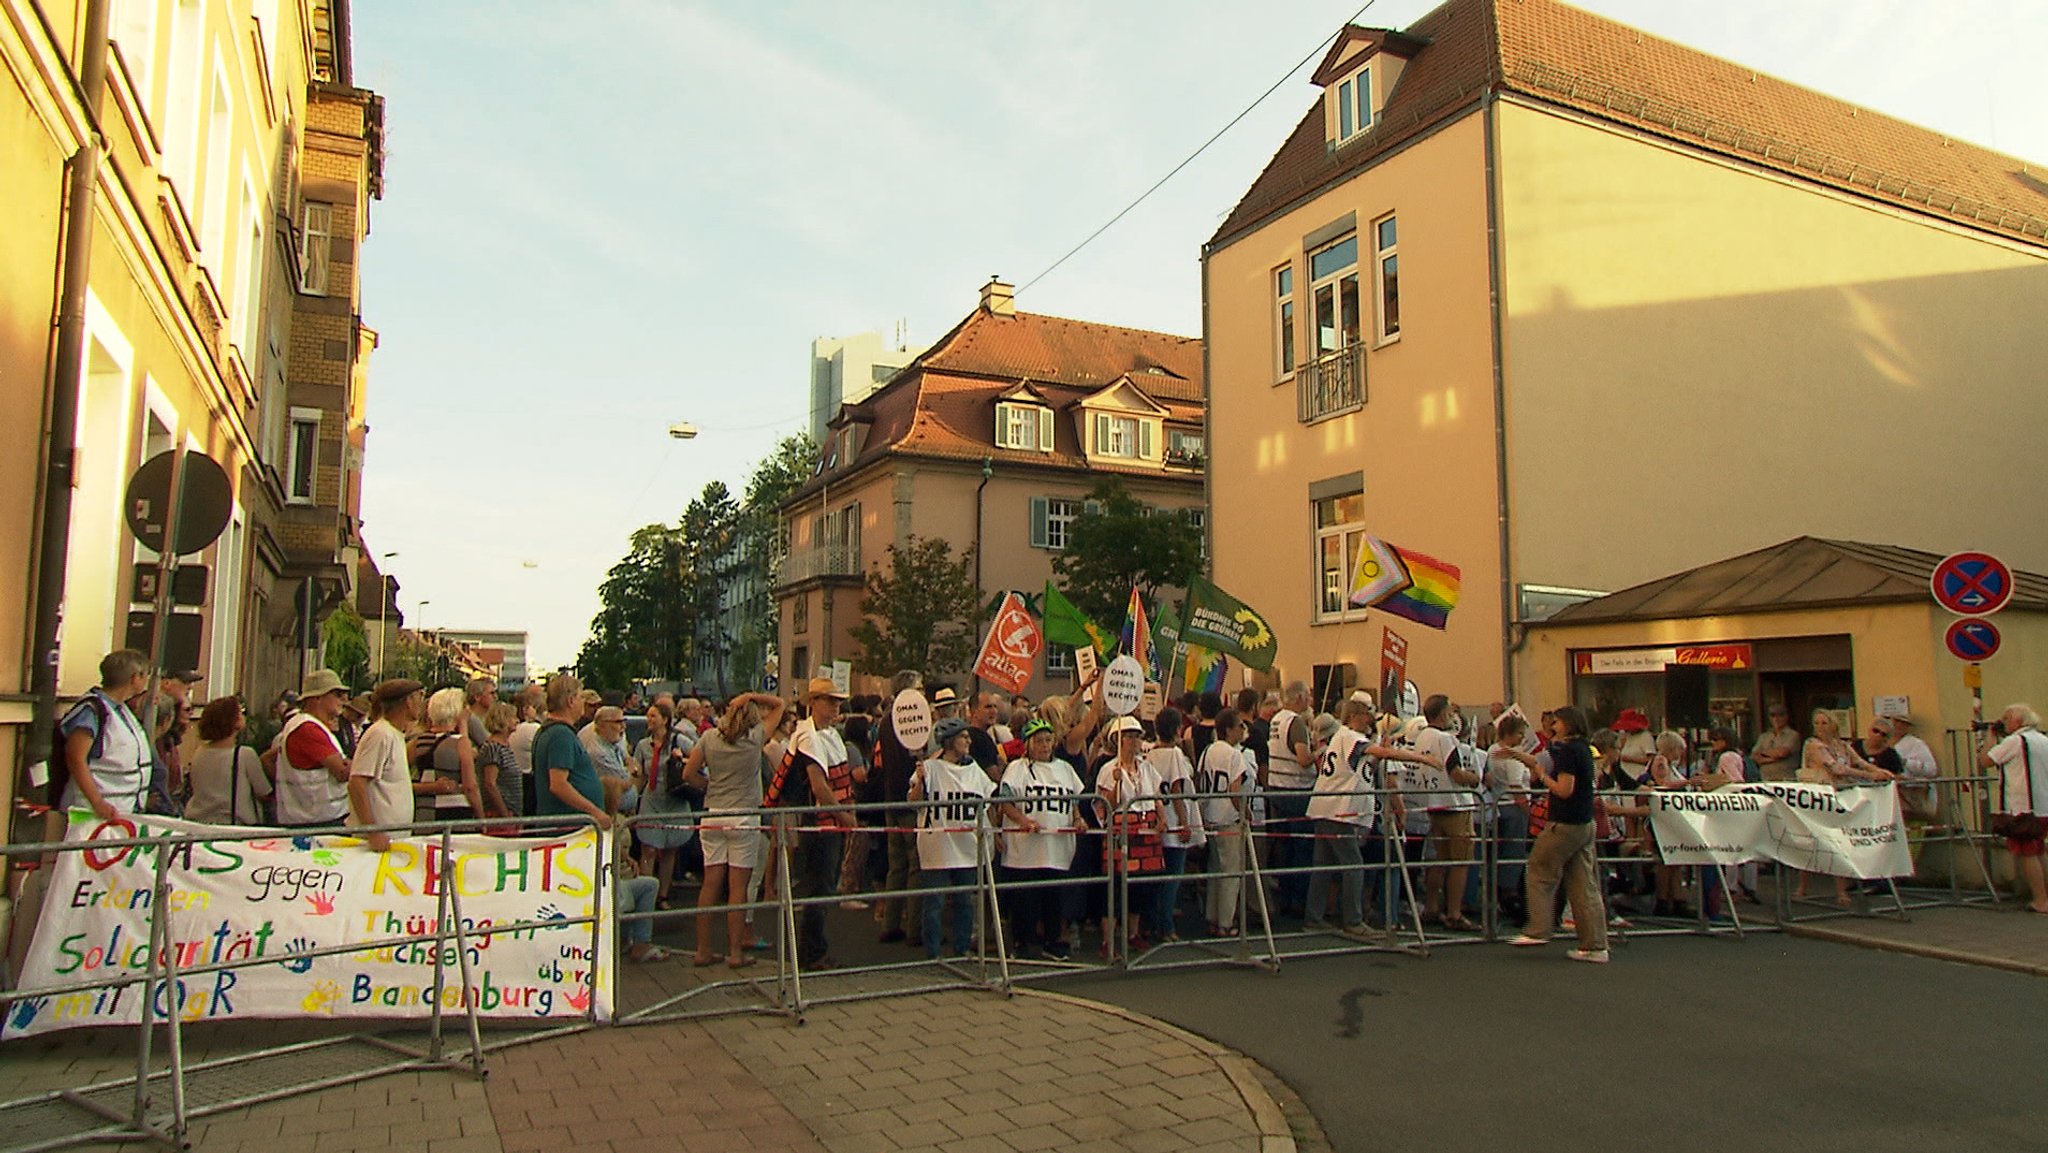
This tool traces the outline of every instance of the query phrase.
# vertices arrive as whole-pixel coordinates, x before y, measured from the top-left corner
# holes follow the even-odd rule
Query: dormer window
[[[1368,67],[1360,71],[1353,77],[1337,84],[1337,143],[1342,144],[1371,127],[1374,117],[1372,98],[1372,69]]]
[[[1053,415],[1051,409],[1041,405],[1004,400],[996,405],[996,423],[995,438],[997,446],[1002,448],[1050,453],[1054,446]]]
[[[1155,423],[1135,417],[1105,414],[1098,414],[1095,419],[1095,455],[1099,456],[1135,460],[1150,457],[1155,434]]]

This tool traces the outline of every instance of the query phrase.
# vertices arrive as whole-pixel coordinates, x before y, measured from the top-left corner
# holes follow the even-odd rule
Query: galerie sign
[[[388,853],[375,853],[354,837],[332,835],[206,840],[225,829],[140,814],[108,822],[74,810],[67,839],[71,843],[194,834],[201,840],[168,846],[136,845],[62,853],[54,869],[18,991],[147,974],[150,962],[152,916],[166,919],[171,960],[182,970],[173,990],[157,986],[151,1019],[341,1018],[424,1018],[437,999],[445,1013],[521,1020],[581,1018],[595,1006],[600,1020],[610,1016],[613,976],[594,960],[609,948],[612,901],[601,901],[599,948],[595,949],[590,923],[490,932],[493,925],[590,916],[608,851],[594,829],[539,839],[455,835],[445,855],[439,837],[393,838]],[[6,1007],[0,1036],[19,1036],[72,1027],[140,1022],[144,984],[135,984],[32,996]],[[444,886],[459,900],[464,942],[432,940]],[[187,974],[184,969],[268,958],[281,963]],[[170,897],[158,908],[154,874],[164,852]],[[318,957],[297,955],[355,942],[364,947]],[[441,986],[435,986],[437,953],[442,963]],[[470,967],[466,986],[461,967],[464,951]]]
[[[1725,865],[1760,859],[1774,860],[1807,871],[1867,880],[1910,875],[1913,870],[1895,786],[1843,789],[1795,782],[1769,782],[1728,786],[1709,792],[1649,792],[1650,813],[1662,860],[1669,865]]]

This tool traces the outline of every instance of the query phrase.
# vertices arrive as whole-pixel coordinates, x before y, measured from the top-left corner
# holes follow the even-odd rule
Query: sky
[[[398,603],[414,627],[527,629],[534,669],[571,663],[597,607],[597,587],[639,525],[672,520],[709,480],[736,490],[779,437],[807,426],[810,340],[904,325],[916,347],[941,336],[970,310],[990,275],[1026,286],[1280,80],[1280,88],[1133,213],[1018,298],[1024,310],[1199,336],[1198,250],[1318,95],[1306,76],[1360,0],[1121,2],[1042,0],[1021,4],[763,2],[354,0],[354,80],[386,97],[385,199],[373,205],[364,256],[363,320],[381,335],[370,369],[364,539],[402,585]],[[2048,5],[2024,0],[1581,0],[1582,7],[1757,69],[2029,160],[2048,161],[2048,119],[2034,114],[2033,64],[2048,35]],[[1373,0],[1358,23],[1400,29],[1433,7],[1435,0]],[[666,436],[677,420],[700,428],[693,441]]]

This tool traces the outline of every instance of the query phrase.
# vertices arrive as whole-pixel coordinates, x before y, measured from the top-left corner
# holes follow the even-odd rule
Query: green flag
[[[1154,678],[1169,686],[1174,683],[1173,674],[1185,658],[1185,646],[1180,640],[1181,626],[1179,613],[1173,603],[1162,596],[1153,609],[1152,622],[1158,666],[1154,671]]]
[[[1270,670],[1277,655],[1277,642],[1267,622],[1254,610],[1200,576],[1190,579],[1186,600],[1187,617],[1183,623],[1181,640],[1189,646],[1198,646],[1235,657],[1251,668],[1263,671]]]
[[[1116,638],[1092,622],[1048,581],[1045,588],[1043,622],[1046,641],[1075,647],[1090,646],[1106,662],[1116,650]]]

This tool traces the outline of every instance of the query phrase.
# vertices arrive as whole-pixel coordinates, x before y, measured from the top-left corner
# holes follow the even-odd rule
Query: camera
[[[2007,735],[2002,718],[1988,721],[1976,721],[1971,724],[1971,731],[1978,733],[1988,733],[2001,738]]]

